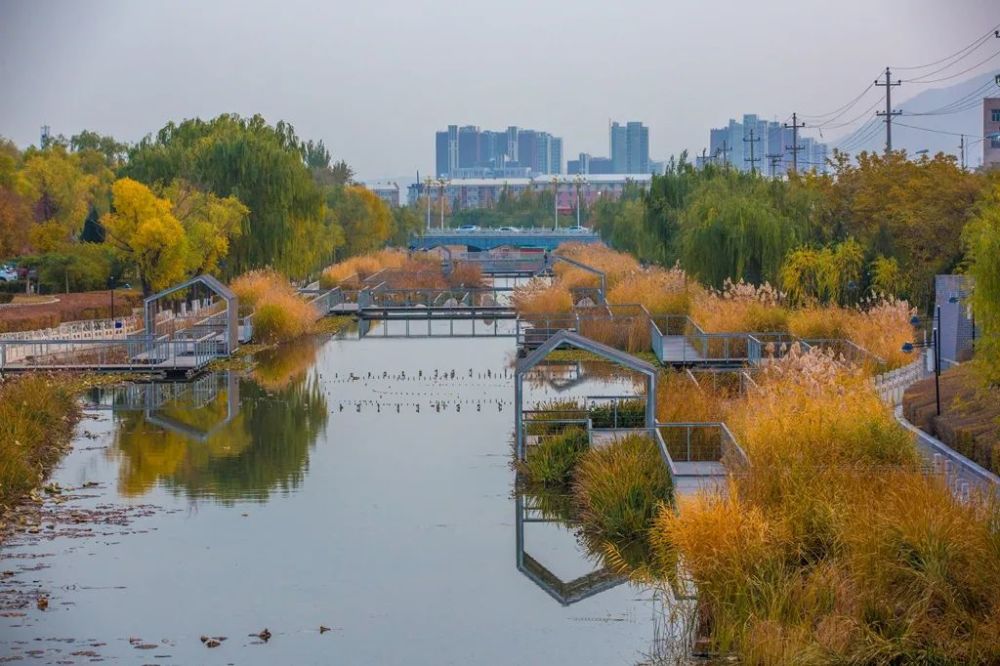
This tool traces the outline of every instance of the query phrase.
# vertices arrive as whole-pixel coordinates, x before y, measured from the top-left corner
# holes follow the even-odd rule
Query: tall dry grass
[[[613,250],[603,245],[571,243],[561,245],[557,248],[556,253],[587,265],[604,273],[609,290],[625,278],[641,270],[639,263],[632,255]],[[598,287],[600,282],[598,276],[565,262],[556,262],[552,268],[559,282],[568,289],[580,287]]]
[[[885,297],[863,302],[858,309],[852,312],[847,337],[856,344],[885,360],[890,369],[903,366],[913,361],[912,357],[901,350],[906,341],[913,341],[914,332],[910,320],[916,312],[906,301]]]
[[[703,632],[717,650],[751,664],[816,663],[995,663],[1000,656],[1000,598],[991,592],[1000,584],[1000,509],[995,498],[967,503],[958,502],[942,479],[922,474],[912,440],[877,397],[859,370],[828,353],[815,350],[776,361],[759,375],[759,388],[731,406],[726,419],[750,459],[750,466],[732,477],[726,495],[703,494],[678,500],[678,512],[660,512],[649,538],[656,558],[680,558],[698,590]]]
[[[849,340],[885,361],[889,370],[910,363],[914,359],[901,350],[906,341],[913,341],[914,332],[910,321],[915,311],[906,301],[882,297],[864,301],[855,308],[846,308],[835,306],[805,308],[791,311],[788,317],[788,332],[801,338],[810,339],[820,338],[824,339],[841,338]]]
[[[5,381],[0,387],[0,516],[26,494],[40,485],[61,456],[69,442],[80,411],[73,388],[64,380],[40,374],[32,374]]]
[[[781,332],[787,330],[788,311],[783,304],[784,296],[781,292],[766,283],[759,286],[751,285],[742,281],[735,283],[727,279],[722,290],[702,290],[695,294],[691,308],[691,317],[704,331],[712,333],[733,332]]]
[[[518,314],[525,316],[558,313],[568,313],[572,311],[574,304],[572,295],[569,289],[559,284],[549,284],[545,279],[535,278],[523,285],[516,287],[512,295],[512,303]]]
[[[647,352],[651,349],[650,333],[648,320],[645,316],[633,315],[615,315],[602,308],[588,309],[581,311],[579,331],[582,335],[612,347],[632,353]]]
[[[240,309],[243,314],[253,313],[254,339],[267,344],[286,342],[310,333],[319,315],[315,307],[307,302],[295,292],[287,278],[272,270],[258,270],[249,272],[236,278],[230,285],[234,292],[240,300]]]
[[[683,371],[666,370],[658,376],[656,407],[656,414],[658,422],[710,422],[723,420],[726,408],[727,398],[712,382],[696,383]]]
[[[642,304],[652,315],[682,315],[690,312],[691,298],[686,274],[679,268],[667,270],[654,267],[623,276],[614,286],[610,288],[606,297],[609,303],[618,304]]]
[[[350,288],[356,288],[362,280],[384,269],[400,269],[410,261],[421,261],[417,259],[411,259],[406,250],[390,248],[373,253],[351,257],[326,268],[322,272],[319,279],[321,287],[327,289],[339,286]]]
[[[290,290],[287,279],[275,270],[271,269],[261,269],[250,271],[239,276],[232,281],[229,286],[238,298],[241,314],[248,314],[253,311],[262,298],[273,291],[282,289],[287,285]]]

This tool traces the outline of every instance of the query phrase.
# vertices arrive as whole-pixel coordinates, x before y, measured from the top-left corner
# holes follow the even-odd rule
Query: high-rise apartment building
[[[500,177],[526,177],[533,174],[562,174],[562,139],[545,132],[519,128],[513,125],[502,131],[481,130],[478,126],[462,126],[450,125],[446,131],[438,131],[435,136],[435,176],[451,178]]]
[[[569,175],[609,175],[614,173],[611,159],[607,157],[596,157],[586,153],[580,153],[578,159],[568,161],[566,173]]]
[[[609,142],[610,156],[614,173],[648,174],[650,169],[648,128],[640,122],[630,121],[623,125],[616,122],[612,123],[609,129]]]
[[[770,176],[781,176],[791,169],[796,161],[793,149],[793,132],[782,123],[764,120],[755,114],[745,114],[741,123],[731,118],[727,126],[710,130],[708,154],[698,158],[699,166],[709,163],[731,166],[743,172],[749,172],[753,166],[758,173]],[[816,170],[820,172],[827,172],[828,145],[798,134],[797,164],[800,171]]]

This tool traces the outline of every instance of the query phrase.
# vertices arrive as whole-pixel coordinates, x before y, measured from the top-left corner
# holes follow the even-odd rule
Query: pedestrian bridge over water
[[[580,243],[591,244],[600,242],[600,235],[588,230],[556,229],[532,229],[517,231],[502,231],[495,229],[478,229],[472,230],[444,229],[426,231],[422,236],[411,238],[409,245],[410,249],[419,250],[426,250],[442,246],[463,246],[472,251],[487,251],[503,247],[518,248],[540,248],[551,251],[555,250],[562,243]]]

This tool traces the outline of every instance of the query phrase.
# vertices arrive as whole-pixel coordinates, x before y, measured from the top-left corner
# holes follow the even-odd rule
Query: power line
[[[939,134],[960,137],[967,137],[971,138],[975,137],[981,140],[986,137],[975,135],[970,135],[966,133],[951,132],[949,131],[912,125],[897,121],[896,124],[899,126]]]
[[[828,118],[823,122],[831,122],[857,104],[874,86],[874,84],[869,84],[858,96],[842,106],[829,112],[821,114],[803,114],[799,117],[815,121],[829,116],[837,115],[833,118]]]
[[[955,61],[948,64],[945,68],[966,57],[984,43],[997,34],[997,29],[1000,28],[1000,23],[989,30],[984,34],[960,50],[950,55],[933,62],[922,65],[904,67],[898,66],[894,69],[908,71],[932,67],[952,59],[958,57]]]
[[[859,136],[868,132],[873,127],[877,127],[877,119],[871,117],[869,120],[851,132],[835,142],[834,145],[843,146],[854,142]]]
[[[843,152],[852,152],[856,149],[864,145],[880,131],[879,123],[877,118],[874,118],[843,140],[835,144],[835,148]]]
[[[884,96],[875,101],[872,105],[850,120],[834,125],[825,125],[825,124],[817,126],[819,130],[826,129],[835,129],[853,124],[862,118],[868,115],[880,104],[884,101]]]
[[[920,78],[907,80],[907,83],[921,83],[925,84],[936,83],[950,80],[963,75],[985,64],[1000,55],[1000,49],[987,58],[961,71],[942,78],[934,79],[926,79]]]
[[[908,112],[904,111],[904,115],[914,116],[949,115],[973,108],[981,103],[981,97],[991,88],[996,84],[991,80],[969,93],[938,108],[923,112]],[[971,103],[973,106],[966,106]]]

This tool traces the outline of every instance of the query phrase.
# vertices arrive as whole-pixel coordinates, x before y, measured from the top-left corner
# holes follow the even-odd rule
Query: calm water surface
[[[184,387],[137,387],[102,397],[105,409],[89,409],[73,448],[53,477],[72,497],[62,509],[130,510],[128,524],[86,525],[94,530],[81,536],[64,535],[72,521],[14,541],[0,551],[0,569],[16,572],[0,583],[10,594],[50,593],[49,608],[43,612],[31,604],[18,615],[0,617],[0,655],[40,663],[88,663],[93,656],[123,663],[238,664],[633,664],[643,662],[657,631],[658,603],[652,590],[607,581],[596,595],[578,588],[598,566],[580,549],[571,526],[538,520],[515,496],[509,453],[513,423],[512,339],[366,339],[302,343],[273,354],[248,378],[224,373]],[[571,364],[555,368],[551,380],[528,383],[535,399],[615,393],[628,389],[629,381],[600,379]],[[219,648],[207,649],[198,638],[203,635],[228,637]],[[273,635],[266,645],[248,635],[267,627]],[[580,600],[565,605],[568,590]]]

